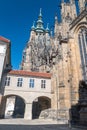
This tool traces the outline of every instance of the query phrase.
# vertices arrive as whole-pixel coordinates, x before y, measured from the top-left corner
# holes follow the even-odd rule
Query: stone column
[[[24,118],[27,119],[32,120],[32,103],[26,103],[25,110]]]
[[[85,30],[81,33],[83,33],[83,43],[85,47],[86,51],[86,55],[87,54],[87,50],[86,39],[86,34]]]

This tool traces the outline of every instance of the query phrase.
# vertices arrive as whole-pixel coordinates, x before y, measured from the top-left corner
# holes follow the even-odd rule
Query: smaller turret
[[[31,31],[35,31],[35,22],[34,20],[32,27],[31,26]]]
[[[58,18],[56,13],[55,18],[55,26],[54,31],[55,37],[57,35],[58,25]]]
[[[31,28],[30,37],[29,41],[32,41],[30,40],[34,39],[35,35],[35,22],[34,20],[32,27]]]
[[[85,3],[87,3],[86,0],[79,0],[79,8],[81,13],[85,8]]]
[[[48,22],[46,29],[46,33],[49,33],[50,31],[48,26],[49,24]]]

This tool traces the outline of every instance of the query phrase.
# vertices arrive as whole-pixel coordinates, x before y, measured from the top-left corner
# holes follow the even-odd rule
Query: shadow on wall
[[[87,83],[86,85],[85,81],[80,81],[79,84],[79,99],[77,104],[72,106],[70,110],[70,124],[73,125],[86,126],[87,128]]]

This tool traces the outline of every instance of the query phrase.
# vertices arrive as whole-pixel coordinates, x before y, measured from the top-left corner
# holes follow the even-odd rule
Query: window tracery
[[[80,50],[81,61],[81,65],[82,69],[83,78],[87,83],[87,28],[81,28],[78,35],[79,46]]]

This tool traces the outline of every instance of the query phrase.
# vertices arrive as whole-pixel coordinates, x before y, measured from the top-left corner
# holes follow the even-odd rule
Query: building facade
[[[45,109],[50,108],[51,104],[51,100],[50,102],[51,96],[51,79],[50,81],[51,76],[50,74],[42,73],[31,72],[19,70],[13,70],[8,73],[9,74],[4,75],[2,87],[3,87],[3,90],[5,86],[4,94],[4,97],[1,99],[3,100],[2,105],[3,103],[1,110],[2,108],[2,117],[4,114],[5,118],[10,117],[16,118],[20,117],[24,117],[26,119],[30,119],[38,117],[41,111]],[[6,108],[3,106],[6,105]],[[47,106],[46,104],[47,102]]]
[[[1,36],[0,37],[0,86],[2,86],[2,81],[4,72],[8,70],[11,70],[11,58],[10,55],[11,57],[10,50],[11,45],[10,40],[7,39]],[[0,92],[0,102],[1,102],[1,99],[2,95]],[[0,91],[1,93],[2,91],[2,87],[0,87]]]
[[[1,85],[1,87],[3,91],[1,91],[2,98],[2,102],[3,104],[4,97],[8,95],[12,95],[13,97],[13,102],[16,102],[14,97],[18,95],[19,97],[21,96],[26,102],[27,100],[29,104],[25,103],[26,108],[25,113],[23,117],[30,119],[39,117],[43,118],[62,119],[66,121],[70,120],[70,115],[77,112],[76,107],[80,99],[79,89],[81,81],[83,81],[87,84],[87,63],[86,65],[87,59],[86,49],[87,47],[87,4],[86,0],[80,0],[78,1],[79,9],[78,7],[79,13],[77,16],[77,10],[76,5],[74,0],[71,0],[66,2],[62,1],[61,4],[61,21],[59,24],[58,20],[57,15],[55,16],[54,31],[54,36],[52,36],[49,27],[47,23],[47,28],[45,30],[42,17],[42,13],[41,8],[36,25],[34,22],[32,28],[31,26],[30,38],[23,51],[21,66],[20,70],[16,71],[12,70],[9,72],[4,73],[3,81]],[[33,83],[35,79],[36,84],[33,90],[29,88],[28,83],[29,78],[30,78],[32,83]],[[79,112],[75,118],[75,120],[79,122],[80,118],[83,113],[80,105],[79,110]],[[11,82],[12,82],[11,86],[7,87],[3,86],[5,85],[5,79],[9,81],[10,79],[6,78],[10,76],[12,80]],[[17,80],[19,76],[19,84],[21,85],[24,79],[24,86],[22,87],[17,87],[17,84],[15,86],[15,82],[17,83]],[[41,82],[43,85],[47,84],[46,88],[41,89]],[[2,106],[1,111],[4,110],[1,115],[5,115],[5,111]],[[35,104],[35,108],[34,110],[32,106]],[[40,103],[32,103],[35,101]],[[36,112],[38,109],[38,115]],[[71,115],[72,119],[71,120],[74,118]],[[30,104],[31,102],[31,106],[29,106]],[[80,112],[81,110],[81,114],[80,116]],[[15,104],[14,107],[15,109]],[[40,111],[39,109],[40,106]]]

